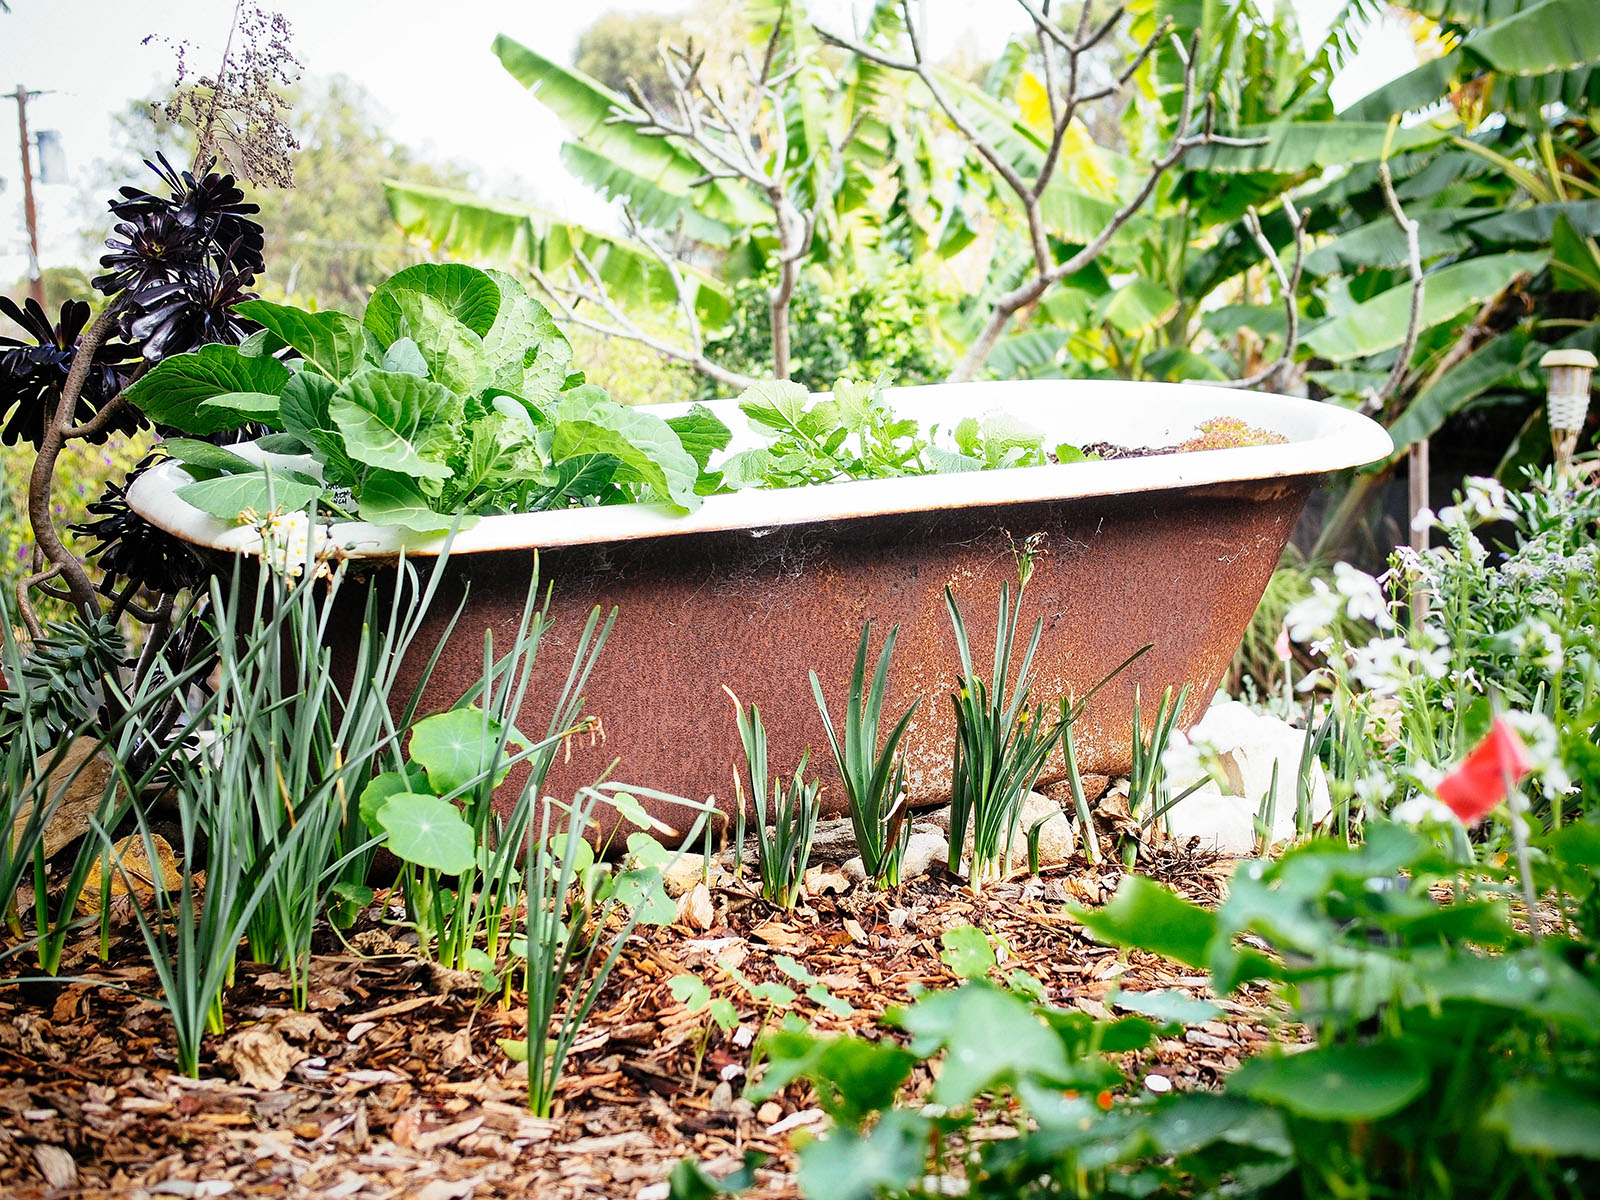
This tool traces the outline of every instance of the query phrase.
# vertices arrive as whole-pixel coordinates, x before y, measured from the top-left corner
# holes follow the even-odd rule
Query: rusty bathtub
[[[468,606],[436,669],[428,699],[445,706],[479,676],[485,627],[504,645],[514,632],[537,551],[542,579],[554,584],[553,622],[534,678],[559,687],[586,615],[594,605],[619,608],[616,626],[586,695],[586,710],[602,717],[606,738],[557,763],[547,790],[567,795],[618,759],[612,778],[727,805],[739,747],[725,686],[761,706],[771,737],[774,769],[791,768],[808,745],[831,812],[843,802],[807,678],[815,668],[830,699],[841,706],[860,629],[875,622],[874,650],[890,624],[900,625],[889,708],[924,697],[906,740],[908,786],[916,803],[936,803],[948,793],[954,725],[948,694],[958,666],[942,593],[948,583],[965,613],[977,663],[988,664],[1000,584],[1017,579],[1016,549],[1032,538],[1039,551],[1023,601],[1023,629],[1045,622],[1033,687],[1039,700],[1086,689],[1145,642],[1154,648],[1098,696],[1076,730],[1080,763],[1087,773],[1113,774],[1127,767],[1134,696],[1158,697],[1165,686],[1194,686],[1179,725],[1198,719],[1231,659],[1308,495],[1324,476],[1389,454],[1391,441],[1378,424],[1339,407],[1292,398],[1199,386],[1089,381],[1028,381],[891,389],[895,412],[947,430],[962,418],[1001,410],[1045,432],[1046,444],[1099,442],[1156,447],[1183,442],[1206,420],[1224,415],[1282,435],[1286,442],[1098,462],[879,480],[712,496],[689,517],[641,504],[486,517],[454,539],[445,586],[428,619],[441,632],[466,587]],[[141,476],[130,496],[132,507],[171,532],[218,550],[251,550],[254,532],[211,519],[171,495],[188,477],[171,462]],[[373,585],[382,587],[401,541],[397,530],[353,522],[330,527],[341,548],[374,561]],[[544,728],[550,697],[536,689],[523,714],[527,729]],[[732,400],[713,405],[736,435],[746,427]],[[407,554],[437,553],[441,545],[410,537]],[[1062,774],[1059,758],[1046,766],[1045,784]]]

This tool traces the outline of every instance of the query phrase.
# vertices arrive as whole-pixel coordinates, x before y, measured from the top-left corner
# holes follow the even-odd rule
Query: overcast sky
[[[560,174],[555,156],[562,138],[561,124],[512,80],[488,51],[493,37],[501,31],[549,55],[569,62],[578,34],[607,10],[671,12],[688,7],[684,0],[299,0],[265,0],[263,7],[283,12],[292,25],[294,51],[309,75],[345,74],[366,88],[380,107],[380,121],[394,137],[432,157],[452,159],[475,171],[491,189],[516,177],[541,188],[540,202],[577,218],[593,214],[596,201]],[[149,34],[191,42],[190,64],[208,72],[219,57],[234,7],[233,0],[9,0],[10,15],[0,14],[0,93],[20,85],[50,93],[29,101],[30,128],[59,130],[67,161],[68,183],[37,188],[44,264],[81,261],[82,254],[71,201],[90,162],[111,152],[109,117],[128,101],[172,83],[173,53],[158,41],[140,45]],[[926,0],[928,38],[936,58],[959,50],[979,59],[994,56],[1024,17],[1012,0]],[[0,114],[0,284],[8,284],[26,270],[15,104],[3,103]],[[1352,99],[1411,64],[1409,37],[1371,37],[1339,88]],[[869,0],[810,0],[810,13],[822,23],[848,27],[853,9],[870,7]],[[1311,38],[1319,36],[1338,0],[1294,0]]]

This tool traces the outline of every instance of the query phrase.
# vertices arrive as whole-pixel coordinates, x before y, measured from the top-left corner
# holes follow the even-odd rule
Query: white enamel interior
[[[895,413],[947,432],[962,418],[1004,411],[1044,432],[1046,446],[1108,442],[1134,447],[1174,445],[1195,435],[1201,422],[1226,415],[1287,437],[1287,443],[1107,461],[850,482],[791,489],[755,489],[708,497],[695,513],[679,516],[656,504],[613,505],[487,517],[455,535],[451,554],[589,544],[719,530],[750,530],[868,515],[1134,493],[1215,483],[1312,475],[1365,464],[1393,452],[1387,431],[1369,418],[1333,405],[1277,395],[1194,385],[1095,381],[1014,381],[894,388],[886,395]],[[191,480],[180,465],[169,460],[144,473],[129,490],[129,504],[147,520],[191,542],[221,550],[255,552],[260,541],[254,528],[220,522],[177,498],[174,491]],[[345,552],[359,557],[440,551],[446,540],[360,522],[333,524],[330,534]],[[732,399],[709,405],[735,433],[730,452],[758,443]],[[651,410],[672,417],[689,406],[672,404]],[[307,461],[270,456],[285,465],[305,466]]]

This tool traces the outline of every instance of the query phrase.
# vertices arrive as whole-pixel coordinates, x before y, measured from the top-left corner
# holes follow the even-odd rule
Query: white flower
[[[335,552],[325,526],[312,531],[304,511],[272,514],[257,525],[261,540],[260,556],[268,565],[288,578],[298,578],[311,565],[318,578],[327,576],[330,571],[327,559]]]
[[[1446,805],[1431,795],[1419,794],[1411,797],[1393,808],[1389,815],[1396,822],[1414,827],[1434,824],[1459,825],[1460,821]]]
[[[1433,510],[1427,507],[1418,509],[1411,522],[1411,529],[1418,532],[1432,528],[1440,523]]]
[[[1377,695],[1392,695],[1411,681],[1411,669],[1417,658],[1416,654],[1402,637],[1396,636],[1385,638],[1375,638],[1363,646],[1353,647],[1350,653],[1350,673],[1363,688]]]
[[[1505,488],[1498,480],[1490,477],[1469,476],[1465,481],[1461,507],[1481,521],[1511,520],[1514,514],[1509,505]]]
[[[1314,578],[1311,582],[1313,592],[1291,606],[1285,616],[1285,623],[1291,639],[1298,643],[1305,643],[1327,634],[1341,607],[1338,600],[1322,580]]]
[[[1335,564],[1335,585],[1338,591],[1346,600],[1346,611],[1351,618],[1374,622],[1381,628],[1391,628],[1394,624],[1388,613],[1387,602],[1382,589],[1375,578],[1341,561]]]

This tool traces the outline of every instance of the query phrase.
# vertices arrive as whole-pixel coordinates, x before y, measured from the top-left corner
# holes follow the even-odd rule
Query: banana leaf
[[[1345,362],[1395,348],[1403,343],[1412,296],[1409,280],[1319,324],[1305,333],[1302,343],[1316,355],[1334,362]],[[1450,319],[1501,291],[1518,273],[1538,271],[1549,262],[1549,254],[1533,252],[1485,256],[1446,266],[1426,276],[1421,328],[1428,328]]]

